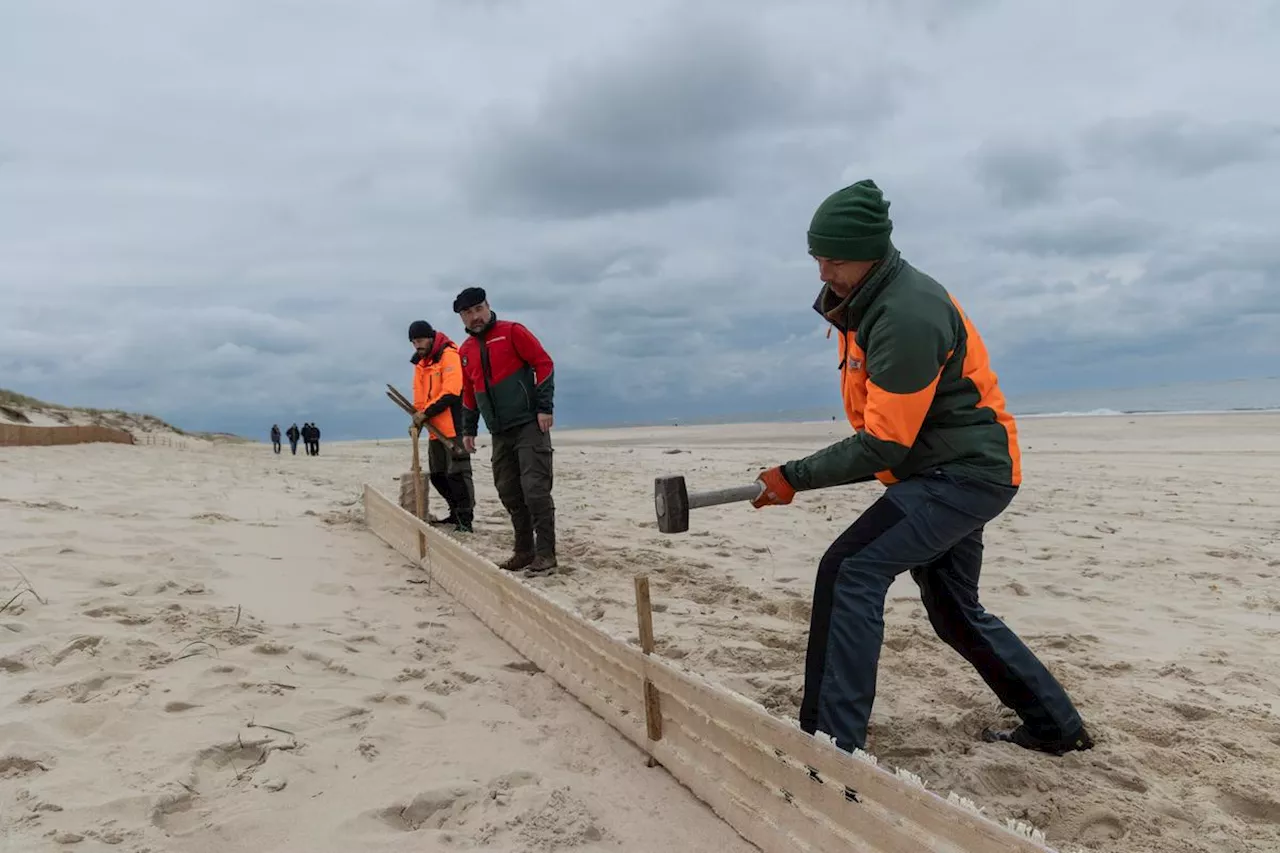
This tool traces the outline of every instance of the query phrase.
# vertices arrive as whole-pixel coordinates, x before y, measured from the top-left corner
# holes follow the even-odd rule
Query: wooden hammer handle
[[[409,401],[393,385],[387,384],[387,396],[411,416],[415,416],[417,411]],[[455,440],[445,436],[428,421],[424,421],[424,425],[433,436],[442,441],[456,456],[465,453]]]

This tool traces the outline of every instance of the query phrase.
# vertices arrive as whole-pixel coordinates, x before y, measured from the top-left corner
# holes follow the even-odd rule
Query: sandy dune
[[[0,616],[0,790],[5,838],[15,850],[84,837],[77,850],[401,850],[488,845],[497,850],[611,850],[748,849],[724,824],[543,676],[527,672],[510,650],[358,527],[358,486],[370,481],[392,496],[409,457],[406,442],[325,443],[320,458],[274,456],[266,446],[18,448],[0,454],[0,553],[26,574],[47,604],[25,594]],[[978,802],[993,816],[1030,819],[1061,849],[1232,853],[1280,847],[1280,499],[1280,415],[1232,415],[1023,420],[1027,484],[1009,512],[988,530],[985,601],[1040,653],[1077,698],[1099,746],[1059,760],[977,742],[976,732],[1004,715],[975,674],[931,635],[909,578],[893,586],[870,751]],[[879,491],[871,484],[800,496],[793,507],[756,511],[745,505],[696,510],[689,533],[672,537],[655,531],[651,496],[654,475],[685,472],[694,490],[749,482],[760,468],[807,452],[844,433],[841,423],[558,432],[555,444],[563,575],[531,581],[619,636],[635,637],[632,575],[647,571],[653,583],[658,650],[788,716],[798,707],[810,588],[818,555]],[[477,551],[502,558],[511,543],[482,448],[477,458]],[[11,591],[22,585],[11,567],[0,564]]]

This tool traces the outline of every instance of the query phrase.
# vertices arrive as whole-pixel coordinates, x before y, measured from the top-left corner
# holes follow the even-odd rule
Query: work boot
[[[525,572],[525,577],[537,577],[553,574],[558,564],[555,555],[538,555],[528,567]]]
[[[442,518],[434,518],[430,519],[429,523],[438,526],[446,526],[455,525],[459,523],[454,513],[450,511],[449,515]]]
[[[524,569],[534,562],[534,555],[529,552],[523,552],[517,551],[514,555],[498,565],[502,570],[514,572]]]
[[[460,533],[474,533],[472,523],[467,521],[458,521],[455,526],[455,532]]]
[[[1012,743],[1029,750],[1038,751],[1059,757],[1071,751],[1091,749],[1095,744],[1083,726],[1079,730],[1069,737],[1058,739],[1044,739],[1031,734],[1025,725],[1020,725],[1009,731],[999,731],[985,728],[981,738],[989,743],[1001,742]]]

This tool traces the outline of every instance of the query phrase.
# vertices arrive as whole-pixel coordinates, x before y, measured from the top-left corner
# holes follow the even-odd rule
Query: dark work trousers
[[[279,454],[281,451],[281,443],[279,439],[273,439],[273,447],[274,453]]]
[[[442,441],[433,438],[428,441],[428,465],[431,483],[445,500],[450,514],[456,522],[468,525],[473,523],[474,490],[470,456],[455,457]]]
[[[291,451],[293,455],[296,455],[297,446],[298,442],[297,439],[290,439]]]
[[[883,612],[887,591],[897,575],[910,570],[935,633],[972,665],[1001,701],[1018,714],[1033,735],[1050,740],[1075,735],[1083,721],[1063,688],[1013,631],[980,604],[978,589],[983,549],[983,526],[1000,514],[1013,499],[1016,489],[935,471],[893,485],[836,539],[820,561],[814,593],[800,724],[806,732],[822,731],[832,736],[841,749],[865,748],[867,726],[875,695],[878,663],[883,636]]]
[[[492,435],[492,466],[495,485],[501,501],[511,516],[515,538],[514,551],[518,554],[534,554],[540,556],[555,556],[555,508],[552,496],[553,478],[553,450],[549,433],[544,433],[535,421]]]

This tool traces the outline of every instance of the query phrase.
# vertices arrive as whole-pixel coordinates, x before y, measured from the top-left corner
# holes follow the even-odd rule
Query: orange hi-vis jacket
[[[461,360],[456,346],[445,334],[437,331],[430,352],[425,356],[414,355],[412,360],[415,365],[414,388],[414,405],[416,409],[427,413],[429,423],[444,436],[451,438],[456,437],[461,417],[463,378]]]
[[[930,277],[911,266],[893,248],[883,262],[860,287],[842,301],[824,287],[814,307],[839,333],[841,391],[853,435],[805,458],[784,465],[783,476],[798,490],[876,479],[888,485],[919,474],[940,471],[1015,487],[1022,483],[1021,457],[1016,423],[1007,405],[980,334],[949,292]]]

